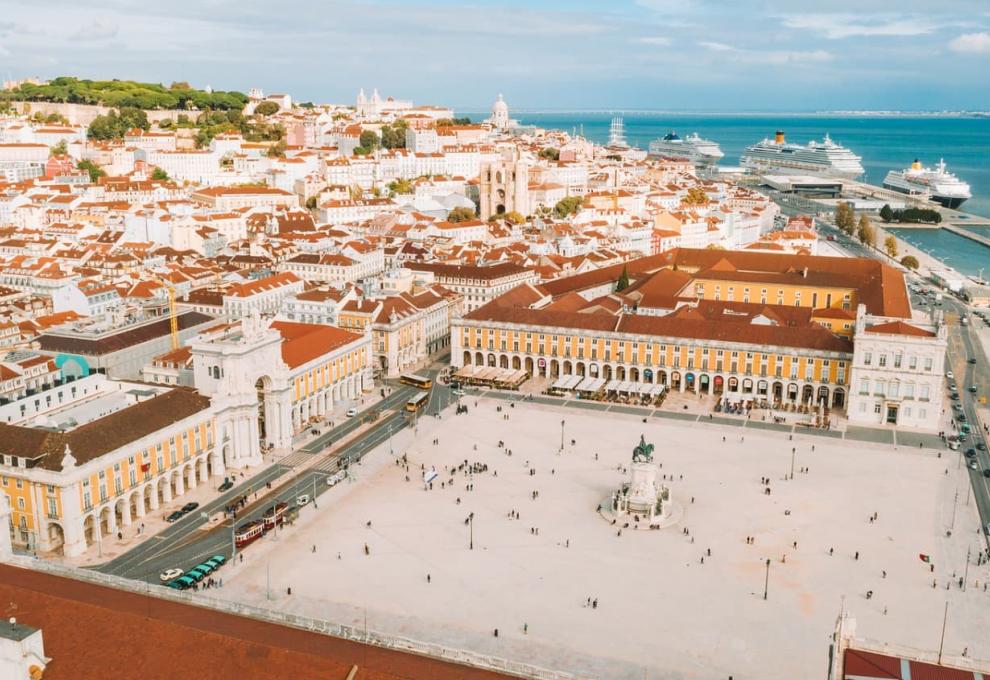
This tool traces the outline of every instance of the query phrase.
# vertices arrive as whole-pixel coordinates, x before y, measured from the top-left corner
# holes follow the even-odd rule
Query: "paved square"
[[[947,582],[964,574],[967,552],[985,549],[957,456],[909,448],[784,433],[609,413],[469,398],[470,414],[421,419],[416,436],[408,429],[395,437],[394,451],[408,453],[410,470],[395,465],[386,445],[371,453],[357,470],[357,480],[320,497],[320,509],[305,508],[295,526],[246,548],[244,561],[224,573],[225,586],[213,595],[504,657],[596,678],[795,678],[825,674],[829,638],[842,605],[856,618],[860,637],[929,650],[938,649],[945,600],[950,601],[945,654],[990,659],[990,593],[984,591],[988,567],[970,565],[966,592]],[[674,498],[685,508],[680,525],[660,531],[619,531],[595,514],[596,506],[626,478],[617,468],[627,465],[641,433],[653,444]],[[442,473],[466,460],[489,466],[482,474]],[[423,487],[420,465],[442,471],[429,491]],[[792,446],[797,448],[796,469],[810,468],[789,481]],[[474,512],[474,551],[465,518]],[[767,558],[771,560],[767,601],[763,600]],[[559,454],[562,418],[567,450]],[[931,554],[935,572],[918,557]],[[598,598],[598,608],[586,607],[588,598]],[[770,477],[769,496],[759,478]]]

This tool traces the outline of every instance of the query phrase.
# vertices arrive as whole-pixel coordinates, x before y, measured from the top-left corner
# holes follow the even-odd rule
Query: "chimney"
[[[808,272],[808,268],[807,266],[803,268],[802,276],[803,278],[807,278]]]

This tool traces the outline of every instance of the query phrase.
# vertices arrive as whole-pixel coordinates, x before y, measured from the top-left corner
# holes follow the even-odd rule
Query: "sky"
[[[0,74],[5,78],[70,76],[183,82],[222,89],[286,92],[301,101],[352,103],[359,88],[425,104],[445,104],[462,111],[486,110],[501,91],[512,109],[794,111],[853,109],[890,110],[990,110],[990,0],[513,0],[461,2],[446,0],[175,0],[164,2],[123,0],[45,0],[41,2],[0,2]]]

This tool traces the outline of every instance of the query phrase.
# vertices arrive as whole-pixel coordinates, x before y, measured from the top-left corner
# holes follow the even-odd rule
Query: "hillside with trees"
[[[56,78],[43,85],[25,83],[14,89],[0,93],[0,101],[26,101],[99,105],[117,108],[125,107],[149,110],[159,109],[242,110],[247,102],[247,95],[234,91],[217,91],[209,92],[193,88],[184,82],[174,82],[169,86],[125,80],[90,80],[64,76]]]

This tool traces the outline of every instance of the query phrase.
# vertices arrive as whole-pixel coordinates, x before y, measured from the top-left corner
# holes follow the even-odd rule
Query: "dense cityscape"
[[[0,678],[544,678],[972,678],[990,674],[988,624],[990,290],[985,279],[917,246],[903,232],[919,227],[953,234],[990,267],[990,218],[961,211],[976,191],[943,162],[890,169],[881,184],[867,182],[862,157],[826,132],[804,145],[771,128],[729,165],[716,140],[672,130],[643,146],[630,142],[622,113],[611,116],[606,141],[522,120],[497,90],[484,116],[365,88],[340,104],[300,101],[288,94],[118,80],[62,77],[7,80],[0,97],[0,517],[11,529],[0,533]]]

